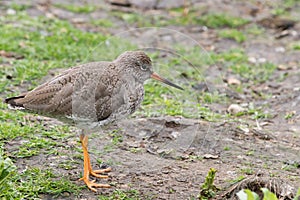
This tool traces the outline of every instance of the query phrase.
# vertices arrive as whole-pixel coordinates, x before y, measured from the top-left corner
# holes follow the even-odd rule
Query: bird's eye
[[[145,70],[144,71],[148,69],[147,65],[142,65],[140,66],[141,70]]]

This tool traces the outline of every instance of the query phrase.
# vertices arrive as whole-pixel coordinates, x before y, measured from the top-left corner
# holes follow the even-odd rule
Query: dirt
[[[98,189],[97,193],[84,189],[77,199],[96,199],[99,194],[112,194],[115,189],[137,189],[142,197],[156,199],[188,199],[197,196],[210,168],[215,168],[217,172],[215,183],[221,190],[215,198],[220,199],[232,199],[239,188],[249,187],[255,190],[253,181],[262,187],[273,181],[275,186],[282,189],[287,188],[286,192],[276,193],[288,200],[300,185],[300,69],[299,65],[300,51],[290,51],[284,48],[286,43],[300,40],[300,25],[298,21],[292,28],[287,29],[287,36],[275,38],[284,31],[268,26],[266,33],[258,38],[248,38],[244,43],[240,44],[231,40],[218,38],[216,30],[200,31],[197,27],[169,26],[169,28],[177,30],[195,39],[206,49],[213,49],[217,52],[225,51],[232,47],[242,47],[248,56],[258,59],[263,58],[282,67],[277,69],[271,79],[264,83],[258,85],[243,94],[242,100],[233,97],[229,104],[219,105],[212,105],[213,109],[225,112],[230,103],[247,103],[251,102],[258,106],[269,105],[263,108],[274,117],[264,121],[248,120],[243,124],[250,128],[243,128],[239,122],[209,122],[198,119],[187,119],[180,117],[131,118],[118,123],[121,130],[117,133],[123,136],[121,141],[112,147],[112,151],[108,151],[103,148],[111,143],[111,136],[104,134],[116,128],[112,126],[102,134],[95,135],[89,144],[93,152],[102,152],[100,156],[96,153],[92,153],[92,161],[95,168],[100,167],[95,164],[98,157],[107,162],[113,168],[108,180],[98,180],[98,182],[115,183],[111,189]],[[244,2],[219,0],[218,2],[193,1],[192,5],[203,4],[207,10],[229,12],[254,21],[258,21],[267,17],[271,17],[270,11],[273,6],[261,2],[249,3]],[[112,9],[132,11],[141,10],[148,5],[156,10],[143,11],[166,15],[170,14],[165,10],[167,3],[161,3],[155,6],[150,0],[147,5],[142,5],[133,3],[125,6],[115,5],[104,2],[101,16],[109,16],[108,12]],[[86,22],[87,15],[71,13],[62,9],[51,7],[51,3],[61,3],[61,1],[49,1],[49,12],[60,18],[69,20],[77,26],[84,30],[97,30]],[[54,157],[41,154],[41,155],[23,159],[18,159],[16,164],[19,169],[28,166],[52,167],[69,158]],[[65,175],[75,182],[80,175],[81,164],[76,164],[74,168],[68,170],[58,169],[60,174]],[[105,29],[106,32],[114,34],[129,29],[128,25],[116,18],[112,18],[119,27]],[[174,43],[183,41],[192,46],[193,42],[174,37],[162,34],[155,39]],[[38,4],[28,1],[31,6],[28,10],[28,14],[34,16],[44,14],[39,10],[46,4]],[[147,40],[151,43],[153,36],[150,30],[136,33],[140,39],[137,43]],[[272,96],[267,99],[254,98],[250,94],[256,91],[268,91]],[[77,137],[66,139],[65,144],[69,146],[66,152],[72,154]],[[247,177],[248,182],[243,182],[242,187],[231,182],[242,175]],[[290,11],[292,15],[299,16],[299,7]],[[74,199],[73,194],[65,194],[61,199]],[[217,75],[221,80],[222,69],[217,67]],[[289,113],[294,113],[293,117],[288,120],[284,118]],[[277,77],[287,76],[282,82],[276,81]],[[244,169],[251,169],[250,174],[240,172]],[[293,165],[298,166],[287,170],[282,168]],[[214,73],[207,73],[206,78],[209,80]],[[172,6],[176,7],[176,2],[181,5],[178,1],[172,1]],[[43,199],[52,199],[46,194]],[[88,15],[97,15],[96,11]],[[75,3],[82,4],[81,0]],[[11,148],[15,145],[10,144]]]

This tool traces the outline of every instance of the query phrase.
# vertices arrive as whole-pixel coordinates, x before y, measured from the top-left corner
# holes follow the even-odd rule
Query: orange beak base
[[[177,85],[166,79],[161,77],[157,74],[156,73],[152,73],[151,78],[164,83],[170,86],[174,87],[178,89],[183,90],[183,88]]]

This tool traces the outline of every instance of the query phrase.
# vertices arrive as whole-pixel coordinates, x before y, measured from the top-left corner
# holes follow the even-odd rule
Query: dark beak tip
[[[181,87],[177,88],[183,91],[185,90]]]

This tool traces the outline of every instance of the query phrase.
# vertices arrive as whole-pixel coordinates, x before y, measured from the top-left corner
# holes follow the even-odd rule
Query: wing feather
[[[5,102],[13,106],[23,107],[24,108],[31,111],[48,114],[63,115],[69,116],[75,113],[81,117],[94,118],[97,120],[103,120],[109,117],[112,112],[110,101],[111,97],[110,89],[112,83],[104,80],[110,80],[109,75],[111,74],[109,68],[113,67],[111,62],[97,62],[95,63],[90,63],[75,67],[67,70],[52,79],[29,92],[19,96],[6,99]]]

